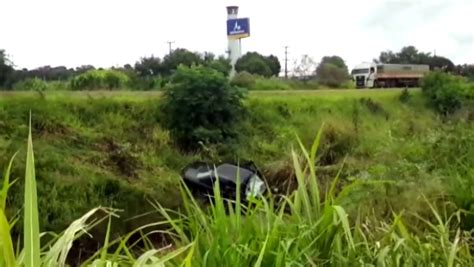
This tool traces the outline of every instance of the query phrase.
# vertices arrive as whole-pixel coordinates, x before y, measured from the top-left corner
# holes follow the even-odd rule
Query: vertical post
[[[172,44],[176,42],[174,41],[169,41],[167,42],[169,46],[169,55],[171,55],[172,51]]]
[[[288,71],[287,67],[288,57],[287,58],[288,52],[288,46],[285,46],[285,79],[288,79]]]
[[[241,43],[242,38],[239,38],[239,54],[243,53],[242,52],[242,41]]]
[[[230,75],[229,75],[231,79],[235,73],[235,65],[238,59],[240,58],[241,54],[241,40],[239,39],[232,38],[228,37],[228,42],[229,58],[231,62],[232,68]],[[229,20],[238,18],[238,10],[239,10],[238,6],[227,6],[227,19]]]

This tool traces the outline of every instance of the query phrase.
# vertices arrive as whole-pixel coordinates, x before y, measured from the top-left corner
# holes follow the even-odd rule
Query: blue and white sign
[[[227,32],[228,38],[234,39],[238,39],[245,38],[250,36],[250,31],[249,18],[240,18],[238,19],[231,19],[227,20]]]

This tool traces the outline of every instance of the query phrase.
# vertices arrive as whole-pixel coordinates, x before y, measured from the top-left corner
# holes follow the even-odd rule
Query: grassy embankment
[[[304,144],[309,146],[323,121],[325,125],[319,155],[319,177],[323,189],[342,167],[340,186],[352,183],[350,192],[340,204],[351,214],[376,214],[387,218],[391,217],[391,210],[413,212],[428,216],[432,214],[421,197],[422,193],[435,203],[436,199],[447,198],[454,201],[463,208],[470,209],[473,202],[473,179],[474,139],[471,123],[455,117],[456,123],[448,123],[438,118],[426,108],[419,92],[412,93],[412,97],[405,103],[398,101],[399,91],[321,91],[323,92],[253,93],[247,103],[250,108],[249,118],[240,126],[244,134],[239,144],[230,144],[209,148],[201,154],[185,155],[175,149],[167,133],[160,126],[159,96],[147,93],[122,93],[118,95],[102,97],[101,93],[86,94],[74,92],[39,95],[33,94],[2,95],[0,102],[0,166],[6,166],[11,155],[19,149],[20,153],[14,164],[13,177],[21,177],[24,166],[24,143],[27,133],[28,111],[32,110],[38,186],[41,231],[58,231],[92,208],[100,205],[123,209],[122,219],[153,210],[146,199],[154,199],[165,207],[174,208],[181,204],[177,185],[179,180],[178,171],[188,163],[196,159],[252,159],[265,170],[271,183],[281,191],[296,184],[290,150],[296,143],[295,133],[299,136]],[[22,183],[18,183],[10,190],[8,215],[15,215],[23,203]],[[113,222],[117,232],[129,232],[154,217]],[[73,93],[84,97],[70,97]],[[364,209],[356,211],[360,204]]]

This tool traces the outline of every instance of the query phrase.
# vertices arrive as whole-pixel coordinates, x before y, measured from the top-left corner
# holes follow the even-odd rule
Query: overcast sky
[[[339,55],[345,59],[350,68],[363,61],[370,61],[378,56],[381,51],[389,49],[395,51],[406,45],[415,45],[419,50],[434,52],[452,59],[455,64],[474,63],[474,0],[394,0],[390,1],[376,0],[233,0],[172,0],[168,1],[150,0],[0,0],[0,49],[5,49],[18,68],[33,68],[45,65],[74,67],[85,64],[91,64],[97,67],[107,67],[133,63],[141,57],[153,55],[162,57],[168,50],[167,40],[176,41],[174,46],[201,52],[208,51],[218,54],[224,54],[227,47],[225,6],[230,4],[240,6],[239,17],[250,17],[251,37],[242,40],[243,52],[255,51],[265,54],[276,54],[283,63],[285,45],[289,46],[289,57],[291,62],[306,53],[318,61],[324,55]]]

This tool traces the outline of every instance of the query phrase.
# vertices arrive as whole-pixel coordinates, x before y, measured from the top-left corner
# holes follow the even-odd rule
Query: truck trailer
[[[367,63],[363,63],[356,66],[352,71],[351,75],[356,84],[356,88],[385,88],[408,87],[415,87],[419,86],[420,81],[430,70],[429,65],[403,64],[387,64]]]

